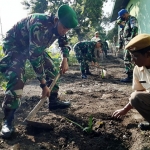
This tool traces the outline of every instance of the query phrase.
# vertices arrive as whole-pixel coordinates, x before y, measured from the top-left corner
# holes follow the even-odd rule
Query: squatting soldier
[[[78,61],[80,64],[81,75],[83,79],[86,79],[87,77],[87,75],[91,75],[91,72],[89,71],[89,67],[88,63],[91,62],[93,66],[94,64],[97,65],[98,65],[94,52],[95,48],[100,48],[101,46],[101,41],[96,41],[98,42],[92,41],[88,41],[90,42],[80,42],[76,44],[75,45],[73,48],[76,54],[76,57]]]
[[[60,70],[63,75],[68,69],[68,65],[67,58],[69,54],[69,49],[66,45],[67,43],[66,32],[72,28],[76,27],[78,23],[75,11],[67,5],[62,5],[58,10],[58,18],[53,15],[39,14],[32,14],[26,18],[22,20],[16,24],[6,33],[6,37],[3,40],[3,48],[5,56],[0,62],[0,71],[5,74],[5,75],[8,80],[7,88],[5,93],[5,97],[2,106],[4,113],[4,118],[1,131],[1,135],[4,137],[9,137],[13,131],[13,126],[12,122],[14,118],[14,114],[16,110],[20,105],[20,99],[23,92],[23,88],[25,83],[25,76],[24,78],[25,70],[25,63],[27,59],[30,61],[36,74],[38,79],[41,83],[40,86],[42,89],[42,97],[49,97],[49,109],[51,110],[59,108],[66,108],[70,106],[70,102],[61,102],[57,97],[59,88],[57,83],[52,90],[51,96],[50,91],[48,87],[51,83],[54,78],[58,73],[51,58],[49,56],[44,50],[49,47],[57,38],[58,42],[61,52],[62,56],[62,61],[60,65]]]
[[[124,19],[126,23],[125,24],[123,35],[125,44],[126,45],[128,44],[130,40],[138,34],[138,24],[137,19],[133,16],[130,15],[127,10],[123,9],[118,12],[119,19],[120,17],[123,21]],[[124,60],[125,68],[127,76],[127,78],[123,79],[121,79],[121,82],[132,82],[133,67],[134,67],[133,63],[131,61],[131,55],[129,51],[125,50],[124,51]]]
[[[129,102],[122,108],[118,110],[117,110],[113,113],[113,117],[115,118],[119,118],[127,114],[128,111],[132,109],[136,109],[142,116],[146,121],[140,123],[139,126],[140,129],[145,130],[150,129],[150,34],[140,34],[136,36],[126,45],[126,47],[125,48],[130,51],[131,55],[133,60],[136,65],[134,68],[133,73],[133,79],[132,88],[134,91],[131,95],[129,99]]]

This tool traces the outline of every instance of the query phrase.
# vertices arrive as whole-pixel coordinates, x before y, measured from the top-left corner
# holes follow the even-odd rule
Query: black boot
[[[150,130],[150,123],[145,121],[143,122],[142,122],[137,126],[142,130]]]
[[[86,67],[86,75],[91,75],[93,74],[89,71],[89,67]]]
[[[127,74],[127,78],[119,80],[122,82],[127,83],[132,83],[133,73],[132,72],[128,72]]]
[[[82,79],[87,79],[87,76],[84,70],[81,71],[82,74],[81,75]]]
[[[14,126],[13,122],[14,118],[14,114],[16,110],[17,109],[4,109],[4,116],[2,124],[2,128],[0,133],[3,138],[9,138],[13,132],[14,130]]]
[[[70,102],[65,102],[59,101],[61,100],[57,97],[58,95],[58,93],[51,93],[50,97],[49,98],[49,110],[62,109],[64,109],[70,107]]]

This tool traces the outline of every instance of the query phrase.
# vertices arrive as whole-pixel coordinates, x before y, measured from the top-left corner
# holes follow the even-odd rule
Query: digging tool
[[[32,126],[35,122],[36,125],[36,122],[31,121],[31,120],[42,106],[43,106],[44,103],[47,99],[47,97],[43,98],[38,102],[38,103],[32,110],[24,120],[23,122],[26,124],[31,124]],[[55,78],[51,84],[49,90],[50,88],[50,94],[53,88],[60,76],[60,72]],[[39,124],[38,122],[37,124]]]

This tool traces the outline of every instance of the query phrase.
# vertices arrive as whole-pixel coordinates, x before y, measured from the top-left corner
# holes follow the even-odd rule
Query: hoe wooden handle
[[[36,116],[35,115],[38,111],[43,105],[44,103],[47,99],[47,97],[43,98],[38,102],[38,103],[32,110],[24,120],[23,122],[26,122],[28,119],[29,121],[34,117],[32,116]],[[60,76],[60,72],[55,78],[51,84],[49,90],[50,88],[50,94],[53,88]]]

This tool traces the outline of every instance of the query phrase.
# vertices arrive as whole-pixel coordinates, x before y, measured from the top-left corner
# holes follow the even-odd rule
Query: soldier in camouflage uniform
[[[126,46],[128,44],[130,40],[138,34],[138,24],[137,19],[133,16],[130,15],[127,10],[123,9],[119,11],[118,14],[119,18],[122,18],[120,19],[125,20],[125,25],[123,35],[124,41]],[[132,80],[134,64],[132,63],[131,56],[130,52],[126,50],[124,50],[124,61],[126,73],[127,74],[127,78],[123,79],[121,79],[121,82],[132,82]]]
[[[92,64],[98,65],[96,61],[96,58],[94,52],[95,48],[99,48],[101,47],[101,43],[100,41],[94,42],[96,41],[89,41],[87,42],[80,42],[76,44],[75,45],[73,48],[76,54],[76,57],[78,61],[80,64],[81,75],[83,79],[86,79],[87,77],[87,75],[91,75],[91,72],[89,71],[89,67],[88,63],[91,62],[92,62]]]
[[[106,40],[106,38],[103,43],[102,49],[104,53],[106,58],[107,58],[107,52],[109,49],[108,44]]]
[[[62,56],[62,61],[60,65],[60,70],[63,75],[68,69],[67,57],[69,56],[69,49],[67,45],[67,39],[65,34],[69,30],[76,27],[78,23],[76,14],[74,10],[67,5],[62,5],[58,10],[58,18],[53,15],[39,14],[32,14],[26,18],[22,20],[15,25],[6,33],[6,37],[3,40],[3,48],[5,56],[0,62],[0,71],[5,74],[5,75],[8,80],[7,88],[5,93],[5,97],[2,106],[4,113],[4,118],[1,131],[1,135],[4,137],[10,137],[13,131],[13,127],[12,122],[14,118],[14,114],[16,110],[20,105],[20,99],[23,92],[23,88],[25,83],[25,76],[24,78],[25,70],[25,64],[27,59],[30,61],[36,74],[37,74],[37,79],[41,82],[40,86],[42,89],[42,98],[49,97],[49,109],[51,110],[59,108],[66,108],[70,106],[70,102],[62,102],[57,98],[59,89],[58,84],[55,85],[50,96],[50,91],[48,87],[52,82],[55,77],[58,73],[54,64],[52,60],[49,55],[44,50],[49,47],[57,38],[58,42]]]
[[[124,31],[125,21],[124,22],[121,18],[117,20],[117,23],[121,29],[119,32],[119,50],[120,50],[124,48],[124,40],[123,35]]]

